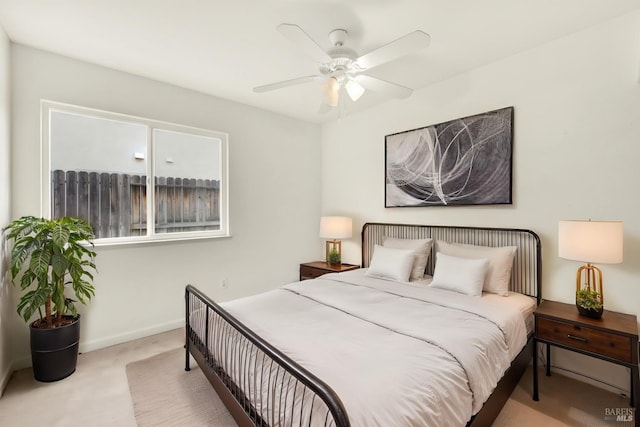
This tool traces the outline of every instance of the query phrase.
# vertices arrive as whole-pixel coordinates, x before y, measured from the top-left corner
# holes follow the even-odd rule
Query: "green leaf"
[[[69,298],[68,297],[65,301],[65,312],[70,313],[72,314],[70,315],[76,316],[77,314],[77,310],[74,303],[75,301]]]
[[[27,323],[33,315],[38,309],[46,303],[48,293],[47,289],[42,288],[38,288],[34,290],[29,292],[28,292],[21,297],[19,303],[17,307],[18,312]]]
[[[11,258],[11,272],[12,278],[16,278],[22,268],[22,266],[28,255],[28,252],[24,246],[17,247],[17,246],[13,248]]]
[[[29,266],[29,269],[33,271],[38,277],[48,274],[48,271],[51,258],[51,254],[46,249],[38,248],[31,253],[31,258]]]
[[[57,247],[62,248],[66,245],[69,240],[70,235],[70,231],[68,228],[64,227],[62,223],[57,223],[53,228],[51,236],[53,242]]]
[[[73,281],[73,289],[76,296],[82,304],[86,304],[95,294],[95,290],[93,286],[87,281],[83,280]]]
[[[29,270],[25,272],[21,278],[20,282],[20,286],[21,290],[25,290],[26,289],[33,284],[33,283],[37,278],[34,272],[30,270]]]
[[[54,274],[58,276],[64,276],[66,272],[69,265],[69,261],[64,255],[60,254],[54,254],[51,259],[51,265],[53,269]]]

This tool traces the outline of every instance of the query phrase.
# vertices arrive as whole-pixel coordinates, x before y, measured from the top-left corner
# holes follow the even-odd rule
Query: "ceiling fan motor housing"
[[[321,65],[320,70],[323,74],[329,74],[336,75],[336,73],[343,75],[347,73],[362,71],[362,69],[356,61],[358,54],[352,49],[344,46],[345,43],[348,37],[348,31],[341,29],[337,29],[329,32],[329,40],[335,46],[327,51],[327,53],[332,59],[332,61]]]
[[[340,82],[344,77],[345,75],[354,73],[359,70],[354,66],[356,65],[355,61],[349,58],[339,57],[334,58],[332,62],[320,65],[319,70],[324,75],[328,75],[336,77]]]
[[[333,45],[333,46],[338,47],[339,47],[343,46],[346,41],[348,37],[348,33],[346,30],[342,29],[335,29],[329,33],[329,39]]]

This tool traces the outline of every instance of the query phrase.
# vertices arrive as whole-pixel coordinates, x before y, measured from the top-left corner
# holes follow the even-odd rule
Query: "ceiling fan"
[[[423,31],[417,30],[410,33],[362,56],[358,56],[354,50],[344,46],[349,34],[345,29],[337,29],[329,32],[329,39],[334,47],[325,52],[322,48],[297,25],[284,23],[277,26],[277,30],[309,55],[318,65],[319,74],[306,76],[256,87],[252,90],[258,93],[265,92],[322,79],[326,80],[321,88],[325,99],[319,112],[325,112],[338,105],[341,92],[346,92],[351,100],[355,102],[361,97],[365,90],[369,90],[400,98],[409,96],[413,89],[368,75],[363,72],[427,47],[430,43],[430,36]]]

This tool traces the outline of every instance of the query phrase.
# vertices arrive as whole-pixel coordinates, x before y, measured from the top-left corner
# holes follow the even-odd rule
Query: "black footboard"
[[[255,334],[213,301],[189,284],[185,291],[186,313],[186,347],[185,369],[189,371],[189,353],[194,358],[240,426],[327,426],[346,427],[350,425],[346,411],[337,395],[329,386]]]

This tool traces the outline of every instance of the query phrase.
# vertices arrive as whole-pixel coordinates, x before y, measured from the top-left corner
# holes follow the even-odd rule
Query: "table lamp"
[[[352,219],[348,217],[334,216],[322,216],[320,222],[320,230],[319,237],[327,239],[326,246],[326,262],[332,265],[341,265],[341,242],[339,239],[352,238]]]
[[[600,316],[604,304],[602,280],[602,271],[592,263],[607,264],[623,263],[623,223],[619,221],[604,221],[576,220],[574,221],[560,221],[558,237],[559,243],[559,256],[564,259],[587,262],[577,270],[576,281],[576,292],[583,290],[591,292],[595,291],[599,294],[600,304]]]

